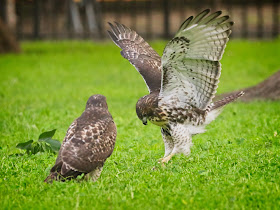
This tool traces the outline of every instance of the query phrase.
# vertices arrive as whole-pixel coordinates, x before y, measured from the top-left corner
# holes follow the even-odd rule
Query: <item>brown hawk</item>
[[[46,178],[45,182],[50,182],[53,180],[63,180],[75,178],[81,174],[85,174],[85,178],[96,181],[100,175],[104,164],[107,158],[112,154],[114,147],[117,133],[116,126],[111,115],[108,110],[105,96],[101,95],[93,95],[88,99],[85,110],[80,117],[73,122],[68,129],[57,158],[55,164],[50,171],[50,175]]]
[[[217,117],[223,106],[233,101],[242,95],[242,92],[228,97],[214,103],[211,102],[215,95],[221,72],[221,65],[219,61],[222,57],[225,47],[230,35],[233,22],[229,20],[229,16],[221,16],[221,11],[209,14],[210,10],[206,9],[195,17],[190,17],[182,23],[174,38],[167,44],[161,58],[149,45],[144,39],[131,29],[121,24],[117,23],[114,25],[110,23],[111,31],[108,31],[109,35],[116,45],[122,49],[121,55],[130,61],[142,76],[148,87],[150,94],[139,99],[136,106],[136,110],[138,117],[146,126],[147,120],[161,127],[161,131],[165,147],[165,154],[161,161],[168,162],[173,155],[177,153],[189,154],[192,143],[191,137],[196,134],[205,132],[205,126]]]

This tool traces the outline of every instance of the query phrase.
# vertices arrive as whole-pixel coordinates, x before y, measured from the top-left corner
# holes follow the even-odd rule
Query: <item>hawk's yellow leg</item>
[[[165,157],[160,159],[159,162],[160,163],[168,163],[169,161],[174,155],[172,152],[171,154]]]

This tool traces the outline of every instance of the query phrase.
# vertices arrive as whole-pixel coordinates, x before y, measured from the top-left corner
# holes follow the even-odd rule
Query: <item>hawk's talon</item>
[[[164,166],[164,163],[168,163],[170,160],[174,155],[173,153],[165,157],[161,158],[160,158],[158,163],[162,163]]]
[[[158,158],[158,163],[161,163],[163,159],[164,158],[160,158],[159,160]]]

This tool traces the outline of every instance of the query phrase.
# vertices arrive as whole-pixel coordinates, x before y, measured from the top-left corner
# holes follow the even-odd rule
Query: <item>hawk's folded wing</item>
[[[172,105],[172,107],[187,109],[193,107],[204,110],[209,106],[215,94],[219,80],[221,69],[220,59],[221,59],[231,31],[230,29],[234,22],[228,21],[229,16],[221,16],[221,11],[216,12],[207,16],[210,10],[206,10],[198,14],[194,19],[192,16],[183,23],[173,39],[166,45],[162,58],[162,68],[163,72],[162,77],[162,85],[160,93],[160,100],[159,105]]]
[[[161,58],[145,40],[134,31],[127,27],[121,24],[117,23],[113,26],[110,22],[109,24],[111,28],[111,31],[108,31],[109,35],[116,45],[122,49],[121,54],[124,58],[128,59],[130,62],[137,70],[142,76],[148,88],[150,93],[154,91],[159,91],[161,86]]]
[[[91,172],[95,168],[99,165],[103,165],[105,161],[111,154],[113,152],[114,146],[112,143],[116,137],[116,130],[114,122],[109,117],[105,119],[101,119],[89,124],[84,120],[83,115],[77,120],[78,122],[76,126],[71,129],[75,130],[73,135],[63,143],[61,154],[61,160],[65,166],[63,171],[62,167],[62,175],[69,172],[65,169],[87,173]],[[70,130],[68,133],[72,131]]]

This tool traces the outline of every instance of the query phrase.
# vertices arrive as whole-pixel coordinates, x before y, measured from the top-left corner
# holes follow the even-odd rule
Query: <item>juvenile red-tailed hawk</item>
[[[222,57],[231,29],[233,22],[229,20],[229,16],[221,16],[221,11],[216,12],[209,15],[210,10],[208,9],[198,14],[194,19],[192,16],[185,20],[177,32],[174,38],[167,44],[161,57],[151,48],[147,42],[133,30],[119,23],[109,24],[112,30],[108,32],[114,43],[122,49],[121,55],[130,61],[142,76],[148,87],[150,94],[139,99],[136,106],[136,111],[139,118],[146,125],[148,120],[154,124],[160,126],[165,147],[165,154],[161,162],[168,162],[173,155],[177,153],[189,154],[192,143],[192,135],[205,132],[205,126],[217,117],[223,106],[233,101],[242,95],[242,92],[228,97],[214,103],[211,102],[215,95],[221,72],[221,65],[219,61]]]
[[[62,180],[75,178],[84,173],[86,179],[91,179],[95,181],[99,178],[104,164],[107,158],[112,154],[114,147],[117,133],[116,126],[111,115],[108,110],[105,96],[101,95],[93,95],[88,99],[85,110],[80,117],[73,122],[68,129],[64,140],[61,147],[55,164],[50,171],[50,175],[45,180],[45,182],[50,182],[53,180]]]

